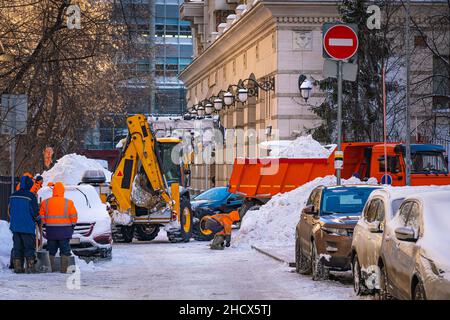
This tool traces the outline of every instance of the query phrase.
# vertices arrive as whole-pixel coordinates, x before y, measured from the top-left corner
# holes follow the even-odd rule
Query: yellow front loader
[[[115,241],[124,242],[131,242],[134,236],[137,240],[148,241],[155,239],[162,226],[166,231],[170,242],[188,242],[192,232],[192,217],[189,192],[180,186],[185,170],[181,164],[177,147],[182,141],[176,138],[162,138],[156,139],[145,116],[140,114],[127,118],[128,133],[110,183],[111,193],[108,197],[109,209],[113,223],[113,232]]]

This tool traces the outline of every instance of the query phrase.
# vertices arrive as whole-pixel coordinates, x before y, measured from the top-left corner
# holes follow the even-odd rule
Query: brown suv
[[[327,187],[321,186],[316,188],[312,191],[305,207],[302,211],[299,222],[296,228],[296,269],[299,274],[312,274],[313,280],[327,279],[330,270],[351,270],[351,245],[354,226],[360,217],[367,199],[371,192],[379,188],[378,186],[359,185],[357,186],[341,186]]]

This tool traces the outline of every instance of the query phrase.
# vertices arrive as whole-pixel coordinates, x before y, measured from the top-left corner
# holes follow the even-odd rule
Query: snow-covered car
[[[450,216],[447,211],[450,206],[450,191],[437,191],[413,194],[405,199],[395,217],[385,228],[381,249],[382,263],[380,273],[380,287],[381,297],[393,296],[398,299],[411,299],[415,300],[426,299],[450,299],[450,251],[448,247],[450,243]]]
[[[106,258],[111,256],[112,248],[112,241],[111,220],[106,208],[106,205],[102,203],[100,198],[94,187],[88,184],[73,186],[74,185],[65,186],[65,192],[64,197],[73,201],[78,214],[78,221],[75,227],[73,236],[70,242],[73,253],[79,256],[98,256]],[[38,193],[38,198],[40,202],[52,196],[53,191],[51,187],[44,187]],[[46,245],[45,234],[45,227],[44,230],[44,246]]]
[[[381,247],[385,226],[393,219],[404,199],[413,193],[438,191],[446,187],[428,186],[415,186],[413,187],[389,187],[372,192],[367,201],[361,217],[355,227],[353,235],[352,246],[352,269],[354,281],[354,289],[356,294],[377,293],[380,281],[379,277],[380,273],[381,255]]]

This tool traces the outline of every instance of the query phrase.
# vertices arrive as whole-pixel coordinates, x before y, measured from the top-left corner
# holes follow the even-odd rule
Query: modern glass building
[[[185,90],[183,84],[178,80],[177,75],[191,62],[192,52],[192,37],[190,27],[190,22],[179,20],[179,7],[183,0],[156,0],[155,17],[156,48],[155,57],[155,68],[156,94],[155,109],[151,113],[166,114],[181,114],[185,108]]]
[[[126,110],[127,114],[141,113],[146,114],[181,115],[186,108],[185,91],[183,83],[178,80],[177,76],[191,61],[193,47],[190,23],[179,19],[179,7],[184,0],[115,0],[113,19],[117,24],[127,24],[133,44],[132,49],[125,51],[117,61],[127,78],[121,87],[125,101]],[[111,117],[109,120],[100,120],[95,128],[86,133],[82,149],[113,149],[117,143],[126,133],[125,115]]]

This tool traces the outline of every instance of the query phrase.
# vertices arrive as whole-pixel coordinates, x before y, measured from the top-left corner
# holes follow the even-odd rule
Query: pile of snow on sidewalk
[[[323,146],[317,141],[313,139],[311,135],[299,137],[292,141],[287,141],[283,140],[279,141],[269,141],[266,146],[271,149],[269,158],[328,158],[336,147],[336,145]]]
[[[66,155],[59,159],[55,165],[49,170],[44,172],[42,175],[44,179],[44,186],[49,182],[56,182],[60,181],[68,185],[75,185],[82,181],[81,180],[83,175],[86,170],[101,170],[105,173],[106,181],[110,182],[112,173],[103,167],[98,161],[94,159],[90,159],[84,156],[73,153]]]
[[[312,190],[318,186],[331,186],[336,185],[336,176],[329,175],[325,177],[316,179],[305,184],[298,188],[286,193],[276,195],[258,210],[248,211],[243,219],[240,230],[237,233],[233,241],[235,245],[252,245],[256,244],[260,245],[293,246],[295,242],[295,227],[298,222],[301,210],[305,205]],[[371,178],[366,183],[355,177],[341,180],[343,185],[360,184],[377,184],[376,178]]]
[[[6,268],[9,264],[10,260],[10,256],[11,250],[13,246],[12,239],[12,234],[9,228],[9,224],[7,221],[1,220],[0,221],[0,270]]]

